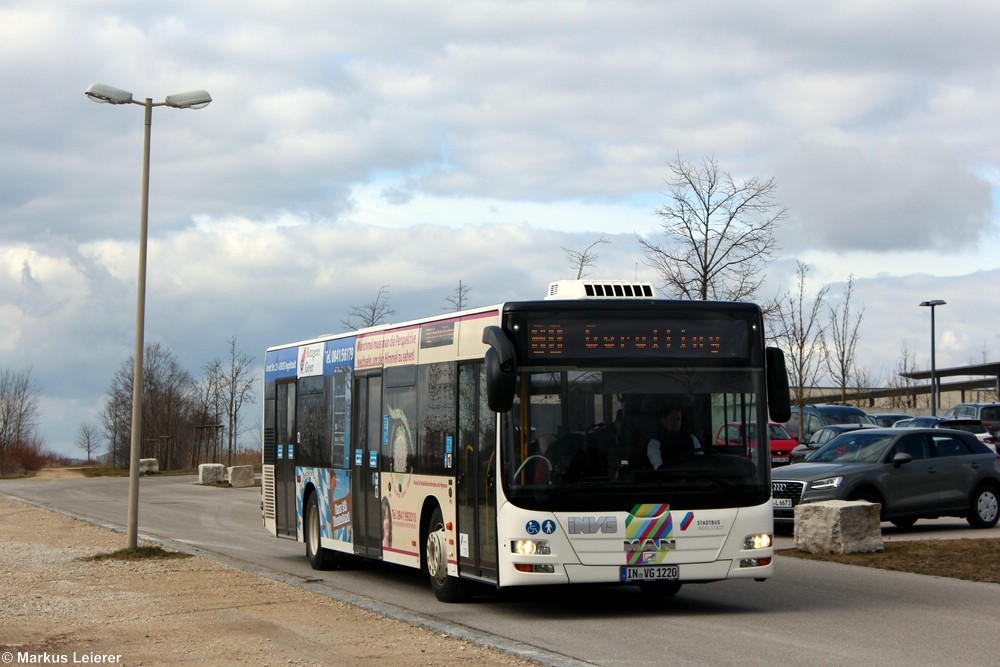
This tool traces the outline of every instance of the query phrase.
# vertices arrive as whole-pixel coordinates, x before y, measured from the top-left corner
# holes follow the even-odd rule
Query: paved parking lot
[[[882,523],[882,534],[884,542],[899,541],[911,541],[1000,538],[1000,525],[991,529],[974,529],[963,519],[950,517],[932,520],[920,520],[913,526],[909,528],[900,528],[888,522]],[[795,545],[793,536],[775,535],[775,549],[793,549]]]

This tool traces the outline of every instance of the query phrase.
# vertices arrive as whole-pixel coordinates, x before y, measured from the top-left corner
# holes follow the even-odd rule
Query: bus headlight
[[[743,548],[744,550],[765,549],[770,548],[773,544],[772,535],[765,533],[761,534],[749,535],[745,537]]]
[[[548,542],[544,540],[539,540],[523,539],[521,540],[514,540],[511,544],[513,553],[521,555],[548,555],[552,553]]]

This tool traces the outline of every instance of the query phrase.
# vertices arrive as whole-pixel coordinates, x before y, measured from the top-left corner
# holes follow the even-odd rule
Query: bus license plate
[[[791,498],[773,498],[773,506],[779,508],[792,508],[793,506]]]
[[[658,565],[654,566],[622,566],[620,573],[620,580],[624,582],[637,581],[677,580],[679,576],[679,567],[675,565]]]

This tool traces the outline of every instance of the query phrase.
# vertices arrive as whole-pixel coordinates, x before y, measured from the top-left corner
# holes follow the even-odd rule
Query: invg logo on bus
[[[568,517],[568,533],[573,534],[596,534],[598,533],[611,534],[617,533],[618,529],[617,519],[613,516],[602,516],[598,517]]]

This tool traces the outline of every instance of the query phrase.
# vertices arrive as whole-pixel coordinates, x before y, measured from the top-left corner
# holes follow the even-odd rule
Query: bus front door
[[[497,577],[496,478],[496,416],[487,405],[483,364],[477,363],[460,367],[458,410],[459,432],[457,478],[459,550],[459,566],[462,574],[484,580],[496,582]]]
[[[382,528],[380,510],[379,454],[382,429],[382,378],[377,375],[355,377],[353,414],[351,422],[353,431],[352,495],[355,554],[369,557],[380,557],[382,553]]]

